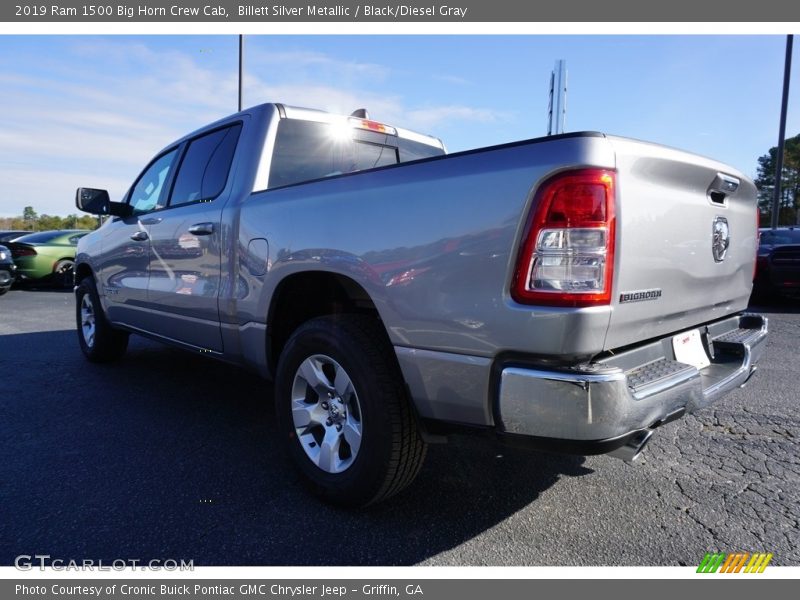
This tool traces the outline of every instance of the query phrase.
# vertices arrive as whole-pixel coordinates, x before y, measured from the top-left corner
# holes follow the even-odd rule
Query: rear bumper
[[[700,330],[713,364],[701,370],[674,360],[671,343],[672,336],[611,356],[592,364],[568,370],[552,370],[512,364],[501,367],[495,412],[496,422],[501,433],[517,438],[529,437],[532,445],[583,454],[606,453],[622,447],[661,425],[710,404],[748,381],[764,351],[768,328],[767,318],[756,315],[741,315],[701,327]]]
[[[15,263],[17,267],[17,278],[22,280],[39,279],[49,276],[52,272],[55,263],[47,256],[43,254],[35,256],[26,256],[15,259]]]

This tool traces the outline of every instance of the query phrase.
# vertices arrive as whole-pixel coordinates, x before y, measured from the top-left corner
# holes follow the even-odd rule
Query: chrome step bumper
[[[500,433],[548,439],[605,443],[604,449],[608,447],[607,441],[619,439],[621,447],[636,439],[646,442],[649,436],[633,434],[655,428],[676,416],[702,408],[747,382],[763,353],[768,332],[768,319],[758,315],[743,314],[701,327],[713,364],[701,370],[675,361],[668,343],[672,336],[580,368],[553,370],[511,364],[501,370],[495,411]]]

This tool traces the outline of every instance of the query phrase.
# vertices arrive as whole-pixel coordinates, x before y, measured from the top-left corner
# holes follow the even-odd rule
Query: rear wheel
[[[298,328],[288,341],[279,361],[276,383],[276,411],[289,453],[313,492],[332,503],[345,506],[363,506],[383,500],[397,493],[410,484],[419,472],[426,452],[426,445],[420,436],[415,416],[406,395],[399,368],[384,333],[374,318],[357,315],[340,315],[313,319]]]
[[[74,261],[67,259],[62,259],[56,263],[53,272],[53,281],[55,285],[61,288],[67,288],[74,285]]]
[[[78,338],[80,347],[86,358],[93,362],[109,362],[119,359],[126,351],[129,337],[128,333],[112,327],[103,313],[96,287],[92,278],[88,277],[81,281],[76,290],[76,314]]]

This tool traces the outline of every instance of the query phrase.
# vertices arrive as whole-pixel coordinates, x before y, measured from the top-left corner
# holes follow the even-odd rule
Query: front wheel
[[[279,360],[276,381],[276,413],[290,455],[314,493],[334,504],[353,507],[368,505],[385,499],[397,493],[411,483],[420,470],[427,446],[420,436],[415,416],[405,392],[402,378],[390,345],[376,319],[359,315],[339,315],[313,319],[303,325],[291,336]]]
[[[80,348],[88,360],[99,363],[108,362],[119,359],[127,349],[129,333],[113,328],[106,318],[101,305],[94,281],[90,276],[81,281],[76,290],[76,316],[78,337]]]

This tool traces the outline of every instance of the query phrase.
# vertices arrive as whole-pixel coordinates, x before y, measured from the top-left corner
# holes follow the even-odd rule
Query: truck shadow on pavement
[[[6,515],[0,522],[0,564],[13,564],[16,555],[40,553],[67,560],[190,560],[198,565],[409,565],[424,562],[496,526],[531,503],[563,477],[580,476],[593,472],[582,466],[584,458],[542,454],[505,447],[483,437],[456,437],[449,445],[431,445],[423,471],[409,490],[382,504],[359,512],[330,508],[307,493],[280,447],[272,404],[271,384],[242,370],[134,337],[127,356],[117,365],[94,365],[83,360],[72,330],[0,336],[0,354],[10,378],[0,399],[0,451],[5,458],[0,469],[0,502]],[[490,564],[492,555],[475,552]]]

